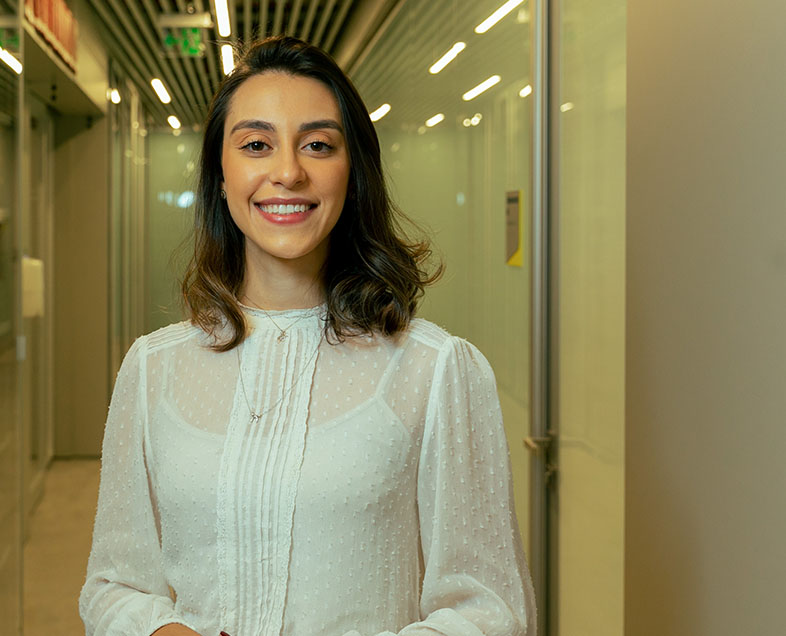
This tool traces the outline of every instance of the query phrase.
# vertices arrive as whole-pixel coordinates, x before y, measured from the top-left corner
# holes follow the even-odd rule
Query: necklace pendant
[[[261,415],[253,412],[251,414],[251,423],[254,424],[258,423],[261,419]]]
[[[282,342],[286,339],[287,335],[283,330],[277,338],[277,342],[281,343]]]

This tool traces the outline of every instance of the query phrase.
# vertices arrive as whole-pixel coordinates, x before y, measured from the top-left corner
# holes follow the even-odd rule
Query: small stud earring
[[[220,197],[225,200],[226,200],[227,197],[226,192],[224,189],[221,189],[220,193]]]

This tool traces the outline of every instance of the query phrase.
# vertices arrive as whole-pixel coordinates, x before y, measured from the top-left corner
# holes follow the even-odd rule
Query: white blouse
[[[222,629],[232,636],[535,636],[534,597],[513,511],[508,454],[492,370],[477,348],[421,319],[396,338],[356,337],[331,345],[323,336],[323,308],[270,313],[278,325],[260,311],[245,309],[253,332],[239,348],[222,354],[210,350],[205,332],[185,322],[169,326],[137,340],[128,352],[117,378],[105,432],[98,508],[86,581],[79,600],[87,635],[148,636],[165,624],[180,623],[205,636],[217,636]]]

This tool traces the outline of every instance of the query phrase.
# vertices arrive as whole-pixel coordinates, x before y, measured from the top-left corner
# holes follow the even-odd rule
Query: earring
[[[220,192],[220,197],[225,200],[226,200],[227,197],[226,192],[224,189],[221,189]]]

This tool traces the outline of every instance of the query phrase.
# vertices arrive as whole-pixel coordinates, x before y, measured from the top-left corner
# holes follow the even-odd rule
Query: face
[[[345,201],[350,170],[350,164],[339,107],[331,89],[314,79],[277,72],[267,72],[250,78],[240,85],[231,99],[225,124],[222,151],[223,187],[231,216],[245,237],[247,267],[264,266],[274,261],[302,261],[320,268],[326,257],[329,235],[339,218]]]

